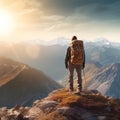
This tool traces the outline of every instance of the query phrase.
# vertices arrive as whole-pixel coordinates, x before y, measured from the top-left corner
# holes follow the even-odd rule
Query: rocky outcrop
[[[84,91],[83,90],[82,95],[80,95],[74,92],[75,93],[69,93],[67,89],[58,89],[60,90],[56,90],[49,94],[48,97],[45,98],[41,100],[37,100],[34,102],[32,107],[24,107],[17,105],[13,108],[12,109],[8,109],[5,107],[1,108],[0,111],[0,116],[1,120],[57,120],[55,119],[60,120],[119,120],[120,118],[119,116],[120,112],[120,100],[112,98],[113,97],[102,96],[99,92],[92,90],[94,91]]]

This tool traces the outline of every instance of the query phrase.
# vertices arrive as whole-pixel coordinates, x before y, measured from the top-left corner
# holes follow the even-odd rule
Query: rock
[[[110,106],[107,106],[105,109],[106,111],[111,112],[112,111]]]
[[[95,115],[88,111],[83,108],[75,107],[60,107],[62,108],[58,108],[57,111],[60,113],[58,114],[63,114],[63,116],[70,116],[68,117],[72,120],[97,120],[97,117]]]
[[[106,120],[106,116],[98,116],[98,120]]]
[[[33,107],[31,107],[27,113],[26,112],[25,118],[30,118],[28,119],[32,120],[38,117],[39,116],[43,117],[45,115],[41,113],[43,112],[40,110],[41,109],[35,106]]]
[[[19,110],[21,106],[17,104],[14,108],[14,110]]]
[[[1,108],[0,111],[0,116],[1,120],[50,120],[58,120],[56,119],[65,120],[107,120],[111,119],[119,120],[120,110],[120,100],[117,100],[109,97],[105,97],[101,95],[97,94],[100,92],[96,91],[83,91],[83,95],[79,96],[75,94],[71,94],[67,91],[69,90],[62,89],[61,90],[57,90],[52,92],[49,96],[41,100],[38,100],[34,102],[32,107],[24,107],[17,105],[14,108],[8,109],[5,107]]]
[[[23,114],[20,113],[16,118],[16,120],[24,120],[24,118]]]
[[[7,111],[7,107],[3,107],[2,106],[1,111],[6,112]]]
[[[40,101],[41,100],[35,100],[37,101],[33,102],[33,106],[37,105]]]
[[[90,90],[91,92],[91,94],[100,95],[102,94],[97,90]]]
[[[0,118],[2,119],[0,120],[10,120],[5,116]]]
[[[50,101],[46,100],[48,101],[43,101],[39,106],[40,109],[46,113],[49,113],[53,111],[56,106],[57,104],[58,106],[58,102],[54,101]]]

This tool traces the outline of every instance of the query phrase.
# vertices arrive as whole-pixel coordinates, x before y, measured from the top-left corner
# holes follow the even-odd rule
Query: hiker
[[[72,92],[74,91],[73,85],[74,69],[76,69],[78,79],[77,81],[78,85],[77,92],[80,94],[82,90],[82,79],[81,72],[83,68],[84,70],[85,64],[85,54],[83,42],[82,40],[77,40],[77,37],[75,36],[73,36],[71,42],[70,46],[67,48],[67,51],[65,59],[65,66],[67,70],[68,68],[69,72],[69,91]]]

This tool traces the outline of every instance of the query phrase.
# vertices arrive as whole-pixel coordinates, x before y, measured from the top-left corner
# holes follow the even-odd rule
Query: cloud
[[[38,10],[34,13],[30,15],[33,16],[34,20],[33,19],[33,24],[44,24],[38,26],[45,26],[41,28],[43,29],[47,29],[45,28],[50,27],[49,31],[50,29],[54,30],[63,29],[62,25],[63,26],[67,26],[63,28],[67,30],[68,30],[69,26],[74,26],[71,28],[74,28],[79,25],[83,25],[88,24],[95,22],[96,23],[97,21],[99,25],[99,22],[104,22],[108,24],[108,23],[110,24],[114,22],[119,21],[120,17],[119,16],[120,9],[119,11],[120,5],[120,4],[119,0],[108,0],[110,1],[93,0],[88,1],[82,0],[68,0],[62,1],[64,0],[45,0],[41,2],[38,0],[37,0],[32,4],[32,8],[36,8]],[[39,13],[41,12],[42,14]],[[37,4],[37,8],[36,6]]]
[[[27,36],[32,37],[41,37],[41,36],[50,38],[60,36],[76,34],[81,34],[84,36],[88,36],[90,39],[91,35],[93,36],[97,36],[102,35],[100,36],[107,34],[112,33],[113,27],[116,31],[115,35],[120,30],[115,28],[119,27],[120,25],[119,21],[120,19],[120,15],[119,17],[120,9],[120,1],[118,0],[66,0],[3,0],[3,2],[6,1],[5,3],[7,7],[8,8],[13,11],[18,18],[18,21],[19,25],[17,30],[15,30],[19,33],[23,33]]]
[[[55,14],[64,15],[68,15],[73,14],[75,9],[78,8],[86,6],[91,6],[97,4],[102,6],[103,5],[107,7],[109,5],[113,4],[117,2],[119,2],[119,0],[103,0],[105,1],[101,0],[45,0],[43,1],[42,2],[42,8],[46,13],[47,14]],[[89,7],[87,10],[89,11]],[[101,9],[100,9],[101,11],[103,10]]]
[[[61,19],[65,19],[61,21],[65,22],[68,21],[66,22],[72,23],[73,21],[73,24],[81,22],[97,21],[106,20],[110,21],[111,20],[120,19],[119,15],[120,9],[119,11],[120,5],[120,4],[119,0],[109,0],[104,1],[98,0],[46,0],[42,1],[38,0],[10,0],[13,2],[8,2],[13,10],[14,11],[18,14],[23,15],[24,19],[26,19],[26,22],[32,24],[42,23],[49,22],[54,23],[51,21],[58,21],[59,23],[59,19],[56,19],[55,16],[59,16],[63,18]],[[9,0],[5,0],[5,1],[9,1]]]

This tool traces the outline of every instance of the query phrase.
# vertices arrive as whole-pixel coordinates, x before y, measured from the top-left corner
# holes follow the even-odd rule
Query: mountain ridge
[[[35,69],[30,67],[27,65],[17,62],[12,61],[8,59],[4,59],[4,61],[0,62],[0,64],[4,64],[3,65],[0,69],[1,69],[0,74],[1,74],[0,78],[2,77],[2,79],[0,79],[0,98],[1,98],[0,103],[0,107],[5,106],[11,107],[15,106],[15,104],[27,105],[30,106],[34,100],[45,97],[48,93],[57,88],[63,87],[56,82],[44,74],[42,71],[36,70]],[[2,73],[3,71],[1,70],[4,70],[4,73]],[[4,65],[5,63],[5,67]]]
[[[98,70],[93,69],[95,70],[94,74],[93,72],[91,76],[93,76],[89,79],[88,80],[87,85],[86,83],[85,88],[90,89],[96,89],[102,93],[102,94],[115,97],[120,98],[119,89],[119,84],[120,68],[120,63],[115,63],[111,64],[107,66],[103,66],[103,67],[96,69]],[[89,72],[88,70],[88,74],[86,71],[86,75],[87,73],[90,77]]]

